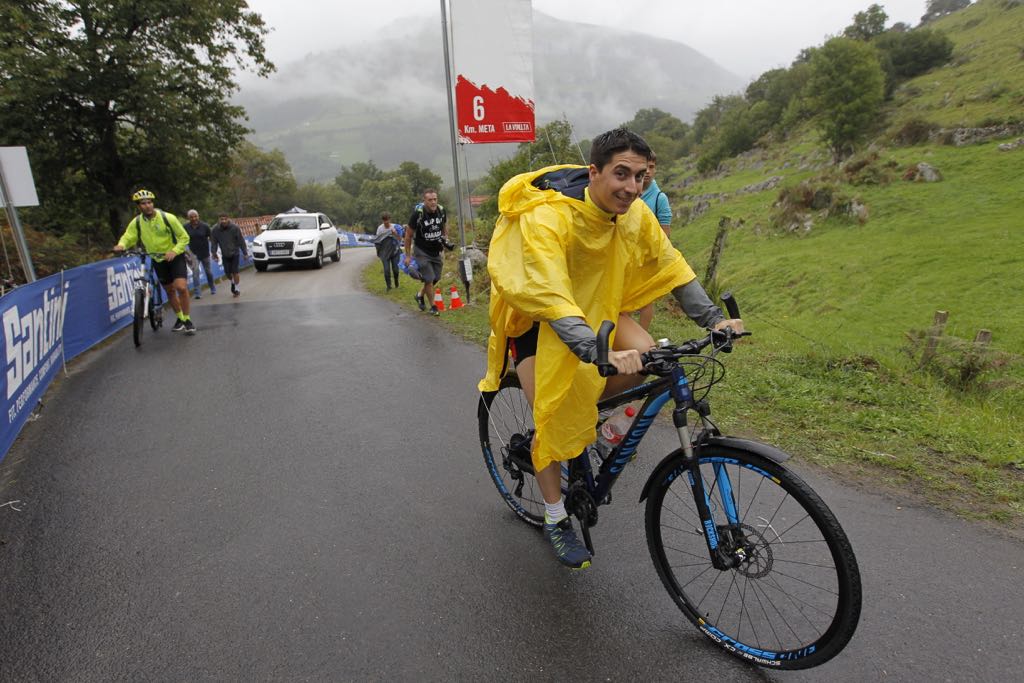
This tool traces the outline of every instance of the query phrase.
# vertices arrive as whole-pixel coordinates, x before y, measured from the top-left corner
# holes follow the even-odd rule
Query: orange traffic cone
[[[440,288],[438,286],[435,291],[434,299],[433,303],[437,310],[438,311],[444,311],[445,307],[443,299]]]
[[[453,284],[450,289],[450,309],[453,310],[463,307],[460,296],[455,286]]]

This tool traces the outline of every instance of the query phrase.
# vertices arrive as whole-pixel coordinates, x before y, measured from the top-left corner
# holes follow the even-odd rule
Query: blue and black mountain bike
[[[147,254],[144,250],[137,248],[125,250],[122,255],[131,258],[137,258],[139,262],[139,268],[137,274],[134,278],[133,301],[133,340],[136,348],[142,344],[146,318],[155,333],[163,326],[163,308],[167,300],[162,287],[157,280],[152,265],[152,255]]]
[[[664,457],[644,485],[639,502],[646,502],[646,535],[651,558],[668,593],[690,621],[716,644],[744,660],[775,669],[800,669],[818,666],[838,654],[851,639],[859,620],[862,592],[858,565],[850,543],[834,514],[808,485],[783,465],[790,456],[768,444],[722,435],[711,419],[709,392],[725,375],[719,355],[733,350],[733,336],[728,330],[673,346],[666,340],[642,356],[646,373],[655,379],[598,403],[599,416],[627,403],[643,400],[642,407],[619,445],[604,457],[593,446],[563,466],[563,490],[567,510],[578,519],[587,546],[593,552],[590,530],[597,524],[599,507],[611,502],[612,487],[660,411],[669,404],[681,446]],[[532,411],[514,373],[507,374],[497,391],[482,395],[478,411],[481,446],[488,471],[504,501],[520,519],[539,529],[543,524],[544,502],[534,476],[530,450],[534,431]],[[614,324],[606,320],[599,331],[599,370],[605,377],[616,370],[607,361],[608,339]],[[734,298],[722,296],[732,317],[740,317]]]

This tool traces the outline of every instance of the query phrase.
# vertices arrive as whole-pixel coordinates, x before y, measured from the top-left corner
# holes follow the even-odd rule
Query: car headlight
[[[298,244],[301,246],[304,245],[308,245],[313,244],[315,240],[312,238],[308,238],[310,239],[306,239],[300,240]]]
[[[263,243],[254,241],[252,245],[254,249],[261,249],[261,251],[264,247]]]

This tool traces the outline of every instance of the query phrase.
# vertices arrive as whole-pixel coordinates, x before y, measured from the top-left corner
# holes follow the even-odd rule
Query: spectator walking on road
[[[205,273],[212,297],[217,292],[211,264],[211,230],[208,224],[200,220],[198,212],[193,208],[187,212],[188,220],[185,229],[189,236],[189,252],[192,256],[191,262],[193,285],[195,292],[195,299],[201,299],[201,275],[199,269],[201,265]]]
[[[239,284],[240,280],[239,273],[240,257],[244,255],[248,259],[248,253],[245,241],[239,226],[231,221],[226,214],[222,213],[219,218],[218,225],[213,228],[212,235],[215,256],[218,252],[217,260],[222,263],[226,279],[230,280],[233,297],[238,297],[240,293]]]
[[[394,283],[394,287],[398,289],[399,281],[399,264],[401,257],[400,241],[402,234],[398,225],[391,223],[389,212],[384,212],[381,216],[382,224],[378,226],[374,240],[378,256],[382,262],[386,284],[388,292],[392,289],[392,278]]]
[[[177,317],[172,331],[184,331],[191,336],[197,330],[190,317],[190,301],[187,282],[187,266],[184,254],[188,248],[189,236],[175,215],[154,208],[155,193],[141,188],[131,196],[141,212],[130,221],[123,235],[112,250],[119,253],[140,242],[153,261],[153,267],[161,284],[167,292],[169,302]]]
[[[409,267],[411,257],[415,256],[423,282],[421,290],[414,297],[420,310],[426,311],[426,301],[432,301],[435,284],[440,280],[443,268],[442,249],[452,249],[453,245],[448,240],[445,208],[438,204],[437,190],[428,187],[422,194],[423,202],[417,206],[410,218],[405,231],[405,264]],[[431,303],[430,312],[435,316],[440,315],[437,307]]]

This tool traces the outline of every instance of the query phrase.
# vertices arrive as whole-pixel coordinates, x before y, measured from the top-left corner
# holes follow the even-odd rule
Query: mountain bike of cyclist
[[[159,281],[167,293],[169,301],[177,317],[172,331],[184,331],[190,335],[195,333],[196,328],[190,317],[190,300],[187,282],[187,265],[184,253],[189,243],[189,236],[175,215],[157,209],[154,204],[155,194],[143,188],[131,195],[141,212],[131,220],[113,251],[121,252],[141,241],[144,248],[153,258],[153,265]]]
[[[488,268],[492,282],[487,374],[478,386],[481,391],[495,391],[506,369],[509,350],[534,415],[533,464],[545,503],[545,533],[561,563],[576,569],[589,566],[592,557],[573,529],[561,495],[561,463],[574,457],[595,440],[596,404],[602,395],[612,395],[640,383],[640,353],[654,346],[652,337],[627,315],[671,292],[687,315],[702,327],[743,331],[742,319],[727,320],[720,309],[712,303],[679,251],[672,246],[654,215],[639,198],[652,150],[640,136],[621,128],[601,134],[593,140],[589,167],[557,166],[515,176],[499,192],[499,217],[490,245]],[[620,374],[605,381],[592,364],[596,357],[596,330],[604,319],[617,322],[609,358]]]

